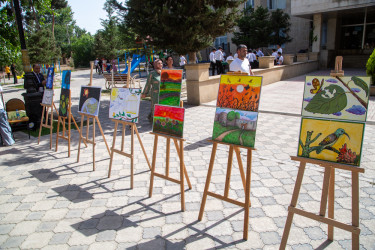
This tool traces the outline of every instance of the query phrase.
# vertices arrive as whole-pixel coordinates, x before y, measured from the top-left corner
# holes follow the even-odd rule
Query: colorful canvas
[[[140,99],[141,93],[141,89],[137,88],[112,88],[111,93],[110,105],[109,110],[109,118],[133,122],[138,122],[139,116]]]
[[[220,82],[219,89],[216,106],[218,107],[235,109],[249,111],[257,112],[258,111],[260,96],[262,77],[252,76],[242,76],[226,75],[222,75]]]
[[[47,89],[53,89],[54,72],[54,67],[49,67],[47,73],[46,88]]]
[[[69,108],[70,102],[69,95],[70,97],[70,89],[61,89],[60,99],[59,112],[59,116],[68,117]]]
[[[160,105],[155,105],[154,109],[153,130],[154,133],[160,133],[169,135],[181,138],[183,137],[183,133],[184,117],[185,110],[184,108],[168,106]]]
[[[364,129],[364,124],[362,123],[347,122],[308,118],[302,118],[299,141],[298,156],[351,165],[355,166],[359,166],[360,162]]]
[[[340,77],[336,78],[328,76],[306,76],[302,110],[302,116],[318,117],[328,119],[333,119],[359,121],[366,121],[368,105],[370,84],[370,77]]]
[[[70,89],[71,72],[70,70],[69,70],[64,70],[62,76],[62,88],[65,89]]]
[[[82,86],[81,88],[79,104],[79,112],[90,115],[98,116],[100,103],[101,87],[96,87]]]
[[[52,105],[53,99],[53,93],[54,95],[53,89],[45,89],[43,96],[42,103],[46,105]]]
[[[182,80],[182,70],[162,70],[161,73],[161,77],[159,95],[159,104],[163,105],[176,106],[178,107],[180,104],[180,99]]]
[[[258,112],[246,111],[223,108],[217,107],[215,115],[213,133],[212,139],[214,140],[223,142],[231,144],[239,145],[253,148],[255,143],[255,139],[257,122]]]

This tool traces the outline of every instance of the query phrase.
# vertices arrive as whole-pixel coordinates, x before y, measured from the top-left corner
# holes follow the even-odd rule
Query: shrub
[[[375,85],[375,49],[374,49],[367,62],[366,67],[366,71],[367,75],[372,77],[372,85]]]

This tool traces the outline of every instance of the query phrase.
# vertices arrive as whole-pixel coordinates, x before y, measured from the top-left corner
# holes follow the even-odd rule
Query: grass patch
[[[215,121],[214,123],[214,127],[213,132],[212,139],[216,139],[218,136],[227,131],[235,129],[238,129],[238,127],[229,126],[227,127],[222,126],[218,121]]]

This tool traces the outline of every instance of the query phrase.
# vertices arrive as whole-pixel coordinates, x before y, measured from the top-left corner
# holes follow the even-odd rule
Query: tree
[[[222,35],[231,30],[234,25],[235,18],[237,14],[237,7],[245,1],[223,0],[191,0],[171,1],[149,0],[128,0],[125,7],[116,0],[111,0],[111,2],[124,16],[128,27],[132,27],[134,32],[142,39],[159,48],[166,49],[171,49],[180,54],[189,54],[189,59],[190,63],[195,63],[195,52],[196,52],[211,45],[216,37]]]
[[[27,41],[27,45],[29,53],[30,61],[32,64],[37,63],[48,63],[56,61],[60,56],[61,52],[60,48],[57,48],[55,42],[54,38],[52,36],[52,31],[44,27],[43,29],[33,32],[29,37]]]
[[[0,9],[0,45],[1,43],[0,50],[0,66],[8,65],[16,61],[19,56],[20,58],[20,49],[17,30],[15,28],[15,20],[12,15],[11,5],[4,5],[2,9]]]
[[[277,10],[271,13],[270,21],[271,25],[270,24],[270,29],[272,32],[270,36],[270,44],[279,44],[279,45],[293,41],[289,34],[291,23],[289,22],[290,18],[288,14],[279,9],[277,9]]]
[[[67,1],[65,0],[52,0],[51,3],[52,20],[52,36],[54,37],[55,18],[56,9],[57,10],[62,9],[67,7]]]
[[[83,35],[79,38],[72,44],[73,56],[75,66],[89,66],[89,62],[94,59],[93,51],[94,39],[89,33]]]

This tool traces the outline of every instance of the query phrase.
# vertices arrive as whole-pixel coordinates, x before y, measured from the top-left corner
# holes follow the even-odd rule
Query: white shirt
[[[248,62],[253,62],[253,58],[251,54],[253,53],[248,53],[246,56],[246,58],[250,61]]]
[[[215,53],[215,60],[218,61],[223,61],[224,57],[223,58],[223,54],[221,50],[217,50]]]
[[[214,62],[216,62],[215,57],[215,53],[212,51],[209,56],[210,60],[210,62],[216,63]]]
[[[234,55],[234,58],[238,58],[238,54],[236,52]]]
[[[97,60],[95,60],[94,63],[95,66],[97,66],[99,61]]]
[[[229,67],[230,69],[230,71],[235,71],[233,72],[239,71],[244,72],[250,74],[250,64],[247,58],[244,58],[244,60],[238,59],[240,58],[235,58],[232,62]]]
[[[282,65],[283,63],[283,56],[281,55],[278,60],[278,65]]]
[[[228,63],[228,60],[234,60],[233,56],[228,56],[226,60]]]
[[[186,63],[186,58],[183,56],[181,56],[180,59],[180,66],[184,66]]]
[[[263,57],[264,55],[262,51],[260,50],[258,51],[257,51],[256,55],[259,57]]]
[[[282,48],[280,47],[277,51],[277,52],[281,52],[282,54]]]
[[[273,56],[274,56],[276,60],[278,57],[278,53],[277,52],[273,52],[272,55]]]

